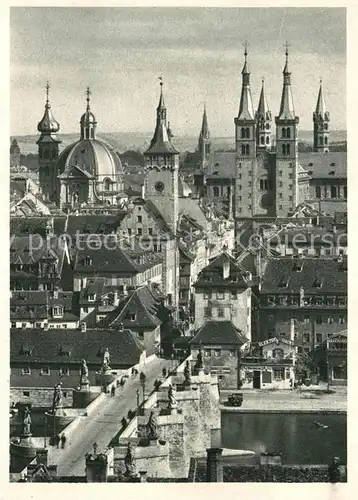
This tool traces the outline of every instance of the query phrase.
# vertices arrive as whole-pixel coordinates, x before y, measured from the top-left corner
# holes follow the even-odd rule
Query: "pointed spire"
[[[322,82],[322,78],[320,81],[320,85],[317,103],[315,112],[323,117],[327,111],[323,93]]]
[[[262,81],[262,85],[261,90],[258,107],[257,112],[257,116],[266,119],[267,115],[269,111],[266,95],[265,90],[265,83],[263,78]]]
[[[49,95],[50,85],[48,81],[47,81],[45,86],[46,92],[45,112],[41,120],[38,124],[38,131],[42,134],[54,134],[58,132],[60,128],[60,126],[53,116],[51,109],[51,106],[49,100]]]
[[[157,110],[157,115],[156,126],[154,134],[149,147],[146,153],[159,154],[167,153],[178,154],[178,153],[173,146],[170,141],[172,136],[172,132],[167,124],[167,120],[166,109],[164,101],[163,88],[163,80],[162,76],[159,77],[160,85],[160,96],[158,105]]]
[[[283,88],[282,92],[280,109],[278,119],[281,120],[295,120],[295,113],[293,100],[291,86],[291,74],[288,68],[288,58],[289,54],[288,49],[289,45],[286,41],[286,48],[285,53],[286,59],[285,66],[283,72],[284,77],[283,82]]]
[[[250,87],[250,73],[248,68],[247,59],[248,52],[247,49],[247,44],[245,41],[245,46],[244,55],[245,59],[244,66],[242,72],[242,86],[238,117],[239,120],[243,119],[244,120],[254,120],[254,108],[253,108],[251,92]]]
[[[204,108],[202,120],[202,125],[199,140],[202,139],[210,139],[210,133],[208,125],[207,114],[206,107],[206,103],[204,103]]]

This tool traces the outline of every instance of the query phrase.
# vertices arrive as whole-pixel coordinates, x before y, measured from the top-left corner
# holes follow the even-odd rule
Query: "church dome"
[[[62,173],[76,166],[95,177],[98,182],[102,182],[107,178],[114,180],[123,175],[123,169],[121,161],[119,157],[113,149],[106,143],[98,139],[82,139],[65,148],[58,158],[57,164],[58,172]]]
[[[90,110],[86,110],[86,111],[82,116],[80,120],[81,127],[85,127],[92,124],[93,125],[95,125],[97,123],[94,115]]]

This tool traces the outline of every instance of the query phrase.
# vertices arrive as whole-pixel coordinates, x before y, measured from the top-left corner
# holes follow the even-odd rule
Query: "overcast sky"
[[[176,135],[198,135],[204,100],[207,104],[209,126],[213,136],[234,136],[234,118],[237,114],[240,95],[244,40],[248,41],[253,101],[257,107],[262,77],[265,78],[268,102],[274,116],[278,113],[281,90],[285,40],[290,43],[290,65],[296,114],[300,117],[300,129],[312,129],[312,113],[318,95],[319,79],[323,79],[326,103],[331,113],[331,128],[337,130],[346,128],[346,42],[345,9],[329,8],[257,8],[251,9],[163,8],[11,8],[11,135],[34,134],[43,112],[46,79],[50,79],[52,109],[63,133],[79,131],[79,119],[85,108],[85,88],[90,85],[92,92],[91,107],[98,121],[98,132],[149,132],[153,130],[159,91],[158,76],[163,74],[165,98],[171,127]]]

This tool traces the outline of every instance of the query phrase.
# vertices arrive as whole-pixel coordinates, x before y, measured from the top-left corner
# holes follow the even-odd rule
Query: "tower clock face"
[[[155,184],[155,188],[157,192],[162,192],[164,189],[164,183],[160,181],[159,181]]]

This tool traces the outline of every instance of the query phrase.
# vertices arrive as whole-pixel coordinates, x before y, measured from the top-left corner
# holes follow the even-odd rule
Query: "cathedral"
[[[80,120],[80,137],[76,142],[68,146],[59,155],[59,146],[61,142],[57,136],[60,126],[53,116],[49,99],[49,83],[46,88],[46,100],[44,116],[38,124],[38,129],[40,136],[37,142],[39,153],[39,181],[44,198],[59,205],[64,210],[70,210],[88,205],[93,206],[110,206],[117,205],[124,201],[126,196],[123,191],[123,171],[120,158],[108,144],[96,137],[97,120],[90,108],[90,89],[87,87],[87,102],[86,109]]]
[[[272,114],[267,103],[264,79],[262,84],[258,106],[254,108],[251,92],[247,49],[245,47],[241,91],[238,113],[234,120],[235,128],[235,152],[215,152],[212,148],[206,108],[204,112],[197,150],[200,154],[199,168],[194,172],[195,191],[199,196],[214,201],[226,201],[232,206],[236,220],[262,220],[291,217],[300,203],[307,202],[331,215],[337,211],[347,212],[347,154],[343,152],[330,152],[329,136],[330,132],[330,115],[326,108],[321,81],[316,107],[313,113],[313,152],[298,153],[299,119],[295,112],[294,103],[291,86],[291,73],[289,65],[289,53],[286,47],[281,100],[275,120],[274,128]]]

